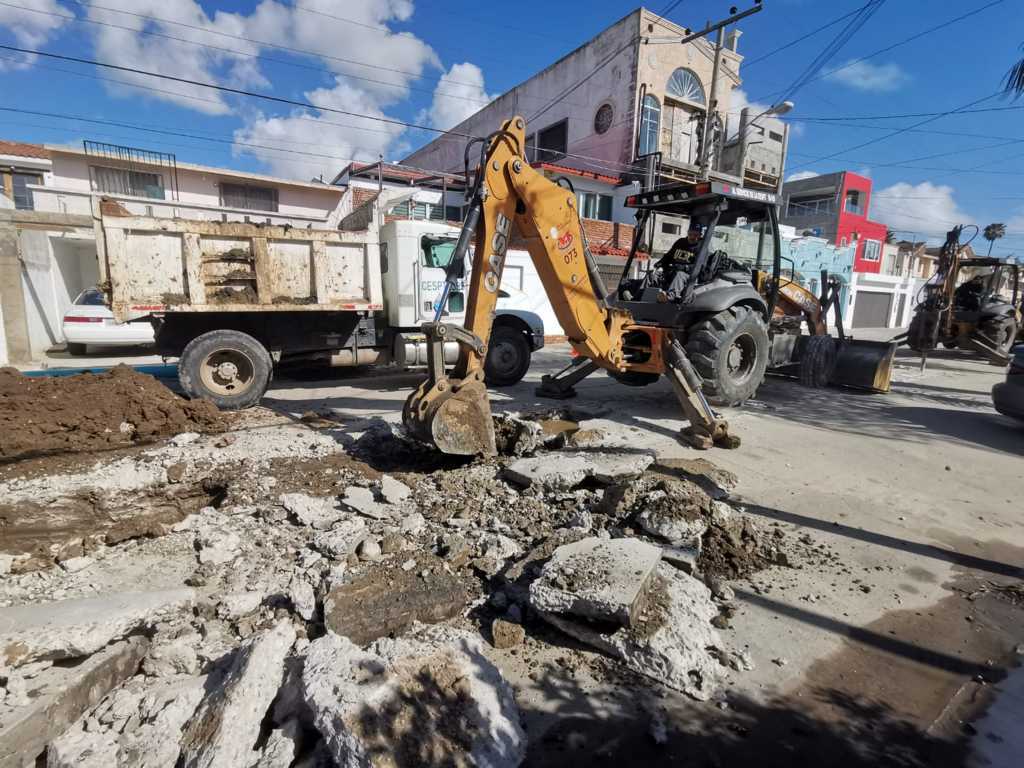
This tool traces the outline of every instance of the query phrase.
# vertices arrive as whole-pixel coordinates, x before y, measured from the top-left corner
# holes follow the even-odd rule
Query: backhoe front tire
[[[835,368],[838,351],[836,340],[826,335],[808,336],[802,355],[799,372],[799,378],[802,385],[812,388],[824,388],[829,385]]]
[[[268,351],[262,343],[248,334],[233,330],[215,330],[203,334],[190,341],[183,351],[178,364],[180,386],[190,398],[209,400],[222,410],[241,410],[257,404],[262,397],[272,377],[273,363]]]
[[[995,343],[997,350],[1003,354],[1007,354],[1014,345],[1018,331],[1017,324],[1013,317],[1007,316],[989,318],[979,326],[979,332]]]
[[[769,357],[769,342],[766,325],[760,314],[745,306],[733,306],[694,324],[688,333],[685,348],[688,357],[704,381],[703,392],[711,404],[728,406],[741,404],[753,396],[763,380]]]

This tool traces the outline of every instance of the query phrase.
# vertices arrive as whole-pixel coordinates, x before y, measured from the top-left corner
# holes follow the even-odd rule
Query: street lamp
[[[787,100],[776,104],[768,108],[748,122],[744,129],[744,134],[751,126],[755,125],[757,120],[765,116],[780,116],[789,113],[794,107],[794,102]]]

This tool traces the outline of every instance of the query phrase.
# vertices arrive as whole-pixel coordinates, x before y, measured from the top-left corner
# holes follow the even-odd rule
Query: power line
[[[831,21],[799,37],[756,58],[744,61],[743,66],[745,69],[755,65],[762,61],[783,51],[815,35],[860,12],[860,7]]]
[[[342,73],[330,68],[272,57],[256,53],[249,53],[226,47],[213,45],[153,30],[136,28],[93,19],[24,7],[0,0],[0,6],[8,7],[76,22],[127,31],[136,34],[162,38],[227,54],[233,57],[251,59],[335,75],[343,74],[348,78],[396,89],[408,90],[460,100],[482,105],[490,103],[488,99],[481,99],[445,91],[422,88],[407,84],[375,79],[350,73]],[[275,46],[287,51],[315,57],[332,59],[350,64],[392,72],[418,79],[422,78],[422,73],[418,73],[336,57],[311,51],[283,46]],[[222,33],[196,26],[125,11],[117,11],[166,24],[175,24],[214,34]],[[480,84],[448,79],[443,75],[437,79],[438,84],[464,85],[476,88]],[[250,42],[256,45],[275,45],[240,36],[230,36],[236,39]],[[103,10],[117,10],[96,6],[92,7]]]
[[[828,45],[814,58],[790,86],[783,91],[782,101],[789,100],[810,81],[813,76],[855,35],[877,11],[884,4],[885,0],[869,0],[854,16],[850,21]]]
[[[804,85],[827,78],[839,72],[928,35],[982,12],[996,5],[1002,4],[1005,0],[993,0],[993,1],[961,15],[929,28],[861,57],[852,60],[834,69],[816,75],[807,80]],[[784,91],[781,90],[759,96],[758,99],[767,99]]]

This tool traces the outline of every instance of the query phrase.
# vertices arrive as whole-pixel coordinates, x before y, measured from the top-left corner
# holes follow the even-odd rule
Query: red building
[[[885,241],[887,230],[886,224],[870,220],[869,216],[872,179],[848,171],[844,171],[787,182],[783,185],[781,207],[781,223],[794,226],[798,233],[810,233],[827,239],[838,246],[855,245],[855,252],[853,268],[855,272],[879,273],[882,265],[882,246]]]

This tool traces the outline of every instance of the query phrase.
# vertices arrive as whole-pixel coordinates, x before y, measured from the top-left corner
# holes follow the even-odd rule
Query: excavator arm
[[[514,230],[522,236],[560,325],[575,351],[598,367],[621,372],[630,369],[623,352],[623,333],[638,328],[629,312],[611,306],[589,253],[573,193],[537,173],[524,159],[525,121],[516,116],[486,140],[462,231],[451,261],[452,268],[434,322],[422,326],[429,343],[428,378],[406,401],[402,420],[411,434],[453,455],[495,454],[495,439],[483,368],[509,242]],[[663,329],[653,329],[652,338],[661,339],[669,377],[690,422],[689,442],[704,448],[714,443],[734,446],[739,442],[728,435],[727,424],[716,416],[700,392],[700,380],[687,361],[680,345]],[[445,300],[472,238],[475,242],[464,326],[442,323]],[[451,372],[444,370],[443,342],[457,341],[461,352]]]

